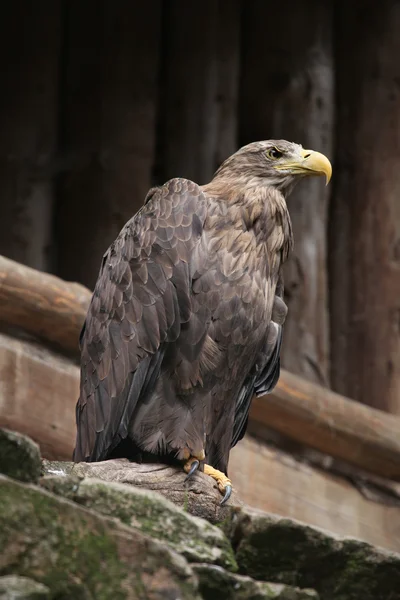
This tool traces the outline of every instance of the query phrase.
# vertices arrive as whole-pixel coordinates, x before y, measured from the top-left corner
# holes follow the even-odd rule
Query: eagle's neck
[[[271,185],[261,182],[259,178],[241,180],[240,178],[234,180],[216,177],[201,189],[210,197],[217,199],[226,206],[229,213],[236,215],[236,221],[240,221],[247,231],[253,231],[258,246],[266,246],[268,250],[273,252],[282,250],[282,257],[285,261],[293,246],[292,226],[285,199],[281,191]]]

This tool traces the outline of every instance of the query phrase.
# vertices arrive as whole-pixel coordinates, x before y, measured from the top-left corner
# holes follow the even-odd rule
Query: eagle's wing
[[[276,289],[270,325],[264,350],[260,355],[254,368],[247,378],[241,389],[236,402],[234,426],[232,441],[232,447],[244,437],[247,428],[249,412],[252,399],[254,395],[260,396],[271,392],[276,385],[280,374],[280,353],[283,335],[283,326],[287,312],[287,307],[283,300],[283,282],[282,277]]]
[[[150,191],[142,208],[124,227],[116,240],[105,253],[91,303],[81,335],[81,388],[76,410],[77,434],[74,461],[101,460],[127,435],[129,421],[139,399],[144,397],[153,387],[161,366],[166,342],[174,342],[180,334],[181,324],[189,320],[191,311],[189,265],[191,253],[201,236],[206,212],[206,197],[195,183],[182,179],[173,179],[161,187]]]

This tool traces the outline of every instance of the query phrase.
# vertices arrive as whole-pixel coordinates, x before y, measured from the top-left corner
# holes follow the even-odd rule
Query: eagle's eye
[[[269,149],[266,154],[267,154],[267,157],[273,159],[278,159],[282,157],[283,156],[283,152],[274,147],[270,149]]]

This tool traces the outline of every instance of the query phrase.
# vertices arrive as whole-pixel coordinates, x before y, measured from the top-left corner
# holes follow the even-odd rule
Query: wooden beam
[[[26,434],[40,445],[42,456],[57,460],[71,460],[75,439],[75,406],[79,390],[79,368],[66,358],[33,342],[22,341],[5,334],[0,334],[0,426]]]
[[[400,106],[399,97],[400,63],[398,59],[400,52],[400,4],[391,0],[379,2],[369,0],[362,3],[337,2],[335,34],[336,38],[337,93],[335,179],[334,196],[330,204],[329,229],[329,253],[332,387],[337,391],[376,408],[400,415],[400,169]]]
[[[1,208],[0,231],[0,253],[38,269],[48,270],[53,267],[52,236],[53,212],[53,179],[57,146],[58,124],[58,92],[60,53],[62,42],[62,2],[58,0],[43,0],[39,2],[27,2],[23,0],[16,0],[2,4],[0,23],[0,61],[1,83],[0,118],[0,188]]]
[[[259,423],[307,446],[345,461],[368,472],[400,481],[400,418],[351,400],[293,374],[283,370],[277,386],[271,395],[254,399],[250,415],[251,421]],[[5,323],[20,327],[30,333],[56,344],[61,348],[78,356],[78,337],[91,296],[89,290],[75,283],[69,283],[50,275],[36,271],[0,256],[0,302],[1,320]],[[53,411],[58,410],[53,402]]]
[[[178,176],[190,178],[200,184],[208,183],[221,162],[237,149],[237,108],[240,53],[240,23],[241,13],[239,0],[224,2],[205,0],[198,2],[189,2],[183,0],[165,3],[165,17],[164,28],[174,34],[166,36],[163,50],[162,79],[160,93],[160,128],[158,181],[162,183],[169,178]]]
[[[57,274],[66,279],[78,281],[90,287],[94,287],[103,254],[125,224],[140,208],[151,185],[155,150],[159,47],[162,7],[162,1],[136,2],[128,0],[109,2],[88,0],[84,2],[65,2],[66,37],[64,47],[64,67],[60,93],[62,99],[60,114],[60,146],[68,167],[59,181],[59,192],[56,210],[56,236],[58,247],[58,259]]]
[[[366,471],[400,481],[400,418],[351,400],[293,374],[283,370],[280,379],[273,393],[263,397],[253,399],[250,419],[277,431],[297,441],[330,455],[344,460]]]
[[[70,283],[51,275],[35,270],[0,255],[0,320],[4,324],[21,328],[29,333],[56,345],[64,351],[78,355],[79,349],[79,333],[85,318],[91,295],[88,289],[76,283]]]

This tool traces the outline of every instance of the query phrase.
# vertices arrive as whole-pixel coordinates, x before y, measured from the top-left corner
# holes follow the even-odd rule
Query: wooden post
[[[0,61],[1,79],[0,114],[0,195],[1,208],[0,229],[0,253],[37,269],[46,270],[51,267],[51,234],[53,215],[53,198],[52,171],[57,138],[58,65],[61,34],[61,2],[57,0],[44,0],[38,3],[16,0],[2,4],[0,22]]]
[[[400,3],[388,0],[377,3],[369,1],[359,5],[355,3],[339,3],[336,34],[337,38],[338,105],[337,126],[336,178],[330,218],[330,260],[331,282],[330,289],[332,356],[332,383],[335,390],[378,408],[400,414],[400,141],[400,35]]]
[[[333,92],[332,42],[332,2],[312,0],[307,5],[291,0],[275,8],[263,0],[253,0],[245,4],[240,126],[240,140],[242,144],[261,139],[283,138],[332,156]],[[294,228],[295,242],[294,255],[287,266],[285,276],[285,289],[289,312],[285,329],[282,356],[284,368],[324,385],[329,382],[329,339],[327,305],[326,241],[326,217],[329,188],[325,189],[323,180],[309,180],[300,183],[288,200],[288,204]]]
[[[151,184],[155,141],[155,130],[161,1],[153,0],[145,3],[123,0],[117,3],[89,0],[83,3],[77,2],[67,3],[67,28],[62,91],[62,133],[61,142],[69,169],[60,181],[60,199],[57,211],[58,273],[65,279],[76,280],[90,287],[94,286],[103,254],[125,223],[140,207]]]
[[[160,114],[159,180],[163,181],[177,176],[190,178],[200,184],[208,182],[221,162],[237,149],[236,129],[239,58],[239,41],[240,9],[238,0],[231,2],[208,0],[200,2],[188,2],[184,0],[176,0],[166,4],[166,18],[165,27],[167,32],[164,49],[163,78],[161,91]]]

